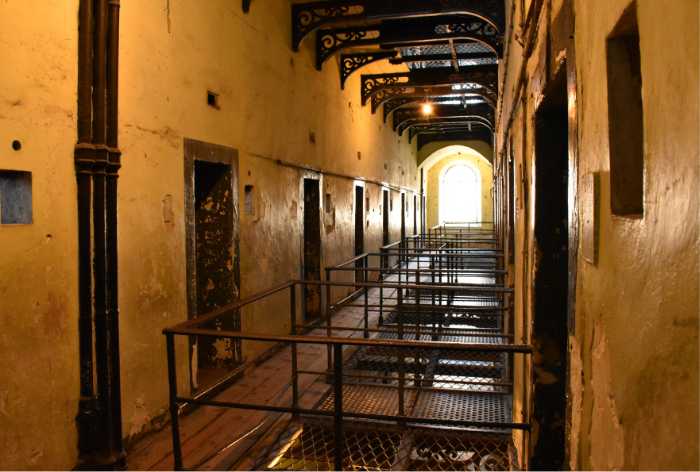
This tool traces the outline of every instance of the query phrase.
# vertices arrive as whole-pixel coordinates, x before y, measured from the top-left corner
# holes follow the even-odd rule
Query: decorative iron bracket
[[[401,19],[451,15],[469,15],[483,19],[488,22],[502,34],[505,30],[505,9],[503,0],[339,0],[292,4],[292,48],[297,51],[302,40],[310,33],[322,26],[342,23],[348,25],[359,22]]]
[[[345,82],[351,74],[368,64],[378,61],[393,58],[398,54],[397,51],[373,51],[371,52],[361,52],[341,55],[340,60],[341,90],[345,88]]]
[[[457,119],[469,117],[476,119],[483,119],[492,129],[494,121],[494,112],[490,105],[484,104],[472,104],[467,108],[457,105],[439,105],[435,104],[434,113],[429,116],[424,115],[421,109],[417,107],[400,109],[393,114],[393,130],[398,131],[400,136],[411,123],[427,123],[444,121],[447,119]]]
[[[418,99],[410,98],[399,98],[395,99],[391,99],[385,102],[383,110],[383,122],[386,123],[389,116],[396,110],[411,103],[415,103]]]
[[[451,99],[457,97],[477,97],[483,100],[485,104],[494,109],[496,105],[496,94],[490,90],[484,88],[471,90],[467,93],[451,90],[450,86],[440,86],[438,87],[411,87],[381,90],[377,94],[373,95],[371,101],[372,109],[372,113],[376,113],[380,106],[384,105],[384,115],[386,117],[397,109],[412,103],[422,102],[429,100],[434,103]]]
[[[492,50],[499,58],[502,54],[502,37],[496,28],[490,23],[480,18],[469,16],[452,16],[416,20],[392,21],[386,21],[377,26],[369,26],[328,29],[318,29],[316,47],[317,53],[317,69],[321,69],[322,65],[331,55],[340,50],[352,47],[372,45],[379,45],[384,49],[423,44],[429,42],[454,40],[479,42]]]
[[[380,36],[380,31],[376,28],[362,28],[347,28],[327,30],[319,30],[317,35],[316,54],[316,68],[321,71],[323,62],[337,51],[349,47],[378,44],[378,40]]]
[[[462,72],[455,73],[451,68],[428,69],[403,73],[362,75],[361,90],[361,99],[364,106],[371,98],[373,106],[373,113],[381,102],[375,104],[375,99],[381,92],[385,92],[382,97],[390,98],[391,93],[386,92],[391,89],[402,89],[403,95],[410,94],[413,88],[413,93],[428,92],[430,88],[439,87],[447,88],[441,94],[449,93],[456,94],[462,91],[466,92],[481,88],[488,90],[487,96],[492,94],[495,102],[498,84],[498,71],[496,65],[472,66]],[[456,84],[471,84],[472,88],[456,89],[452,88]],[[417,91],[418,87],[424,90]]]

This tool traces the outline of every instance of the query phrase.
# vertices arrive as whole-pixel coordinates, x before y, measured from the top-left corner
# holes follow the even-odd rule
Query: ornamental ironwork
[[[365,10],[364,1],[347,1],[339,2],[317,2],[292,5],[292,45],[294,50],[297,51],[302,40],[305,36],[322,25],[333,22],[335,20],[361,19]]]
[[[477,93],[482,89],[489,98],[495,102],[498,84],[498,77],[497,66],[492,65],[475,66],[460,72],[455,73],[452,69],[446,68],[421,70],[402,73],[379,74],[363,75],[361,85],[361,100],[363,105],[372,100],[373,114],[381,103],[392,96],[427,93],[435,95],[444,95],[464,90]],[[401,89],[398,94],[387,93],[376,95],[391,89]],[[443,88],[440,92],[430,90],[431,86]]]
[[[494,118],[494,109],[485,103],[469,105],[467,108],[455,105],[440,105],[435,103],[434,112],[431,116],[426,116],[419,107],[397,109],[393,115],[393,130],[398,131],[400,135],[412,124],[417,123],[425,123],[443,121],[447,119],[456,119],[469,118],[482,119],[493,128]]]
[[[345,82],[352,73],[370,63],[395,57],[398,53],[392,50],[390,51],[383,51],[363,52],[347,54],[342,54],[340,60],[341,89],[345,89]]]
[[[502,37],[490,23],[480,18],[472,17],[450,17],[448,18],[433,18],[413,20],[402,20],[384,21],[377,26],[367,26],[325,29],[319,29],[317,33],[317,68],[320,69],[325,61],[337,51],[348,48],[363,45],[379,45],[384,49],[422,44],[426,42],[457,40],[462,41],[476,41],[488,47],[493,51],[495,56],[502,56]]]
[[[392,0],[343,0],[339,1],[331,1],[300,3],[292,5],[292,47],[296,51],[304,37],[321,26],[342,23],[352,25],[360,22],[427,17],[431,16],[468,15],[483,19],[488,22],[500,33],[504,33],[505,17],[504,1],[500,0],[403,0],[399,2]]]
[[[396,99],[391,99],[385,102],[383,110],[383,120],[385,124],[389,116],[396,110],[402,107],[416,102],[418,100],[415,98],[398,98]]]
[[[336,52],[347,47],[351,47],[376,44],[380,36],[379,28],[347,28],[327,30],[319,30],[317,37],[316,57],[317,61],[316,66],[318,70],[321,70],[323,62]]]

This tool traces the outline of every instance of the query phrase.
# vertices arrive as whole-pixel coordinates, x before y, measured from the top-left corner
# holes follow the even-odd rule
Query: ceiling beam
[[[476,130],[483,130],[483,132],[488,134],[490,140],[492,140],[492,131],[489,127],[478,122],[467,122],[465,123],[452,123],[433,126],[418,126],[414,127],[409,130],[409,143],[411,143],[415,137],[421,134],[432,133],[437,134],[449,132],[473,132]]]
[[[417,122],[432,122],[460,117],[478,117],[482,118],[493,127],[494,121],[494,110],[489,106],[485,104],[473,105],[466,107],[459,105],[441,105],[433,103],[433,113],[426,116],[420,108],[405,108],[396,111],[393,116],[393,130],[402,134],[408,123]]]
[[[434,129],[436,128],[443,129],[447,127],[457,127],[473,125],[481,125],[493,130],[493,124],[483,117],[474,115],[475,116],[461,116],[447,117],[431,120],[419,118],[405,122],[398,130],[399,137],[407,130],[420,129]]]
[[[505,9],[503,0],[344,0],[340,1],[321,1],[292,4],[292,47],[296,52],[304,37],[323,25],[351,25],[370,21],[391,20],[452,15],[471,15],[487,21],[503,35],[505,28]]]
[[[432,133],[434,132],[419,133],[417,136],[417,149],[420,150],[425,146],[433,142],[456,141],[480,141],[492,146],[493,144],[493,136],[484,128],[471,130],[471,132],[467,130],[442,132]]]
[[[419,62],[430,62],[451,61],[453,57],[452,54],[430,54],[422,55],[403,55],[402,56],[389,59],[389,62],[394,65],[407,64]],[[493,53],[466,53],[464,54],[457,54],[457,60],[461,61],[468,60],[496,59]]]
[[[385,21],[378,25],[327,29],[319,29],[317,33],[316,48],[316,67],[320,70],[324,62],[336,52],[345,49],[371,45],[379,46],[384,49],[446,42],[450,40],[469,41],[480,43],[492,50],[497,58],[502,56],[502,37],[492,25],[481,18],[470,16],[451,16],[416,20],[392,21]]]
[[[496,93],[488,89],[483,88],[466,91],[458,91],[452,90],[451,86],[440,86],[432,87],[429,86],[425,87],[414,87],[392,88],[380,91],[371,98],[371,108],[373,115],[378,110],[380,106],[389,104],[401,99],[405,99],[410,101],[399,105],[404,107],[406,103],[421,103],[427,100],[432,101],[446,100],[451,98],[456,99],[466,96],[467,97],[479,98],[495,109],[497,98]]]
[[[480,65],[470,67],[455,73],[451,68],[435,68],[415,70],[408,72],[377,74],[363,74],[361,82],[361,99],[364,106],[375,95],[381,91],[389,89],[413,87],[446,87],[454,93],[462,90],[467,91],[471,88],[453,89],[452,85],[464,85],[471,84],[474,88],[481,87],[495,93],[498,89],[498,69],[496,65]]]
[[[414,109],[418,108],[423,103],[428,100],[437,105],[450,101],[466,99],[471,100],[478,99],[482,101],[477,104],[472,103],[468,106],[487,106],[493,110],[495,109],[495,104],[487,100],[483,95],[476,93],[467,93],[465,94],[456,94],[453,96],[425,96],[421,95],[407,96],[403,96],[396,98],[390,98],[383,103],[383,120],[386,124],[388,117],[398,110],[409,108]]]

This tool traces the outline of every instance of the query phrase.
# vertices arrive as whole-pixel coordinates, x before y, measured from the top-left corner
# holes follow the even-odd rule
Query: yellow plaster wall
[[[698,1],[675,0],[663,10],[663,21],[659,21],[659,3],[653,0],[637,0],[643,86],[645,159],[644,194],[645,215],[641,220],[611,216],[607,118],[607,90],[604,40],[629,2],[623,1],[576,1],[576,25],[577,71],[579,82],[579,145],[580,179],[588,172],[601,173],[599,261],[596,266],[583,261],[580,255],[577,294],[577,335],[570,343],[582,351],[582,380],[593,387],[582,394],[581,437],[571,439],[579,442],[578,466],[597,469],[611,467],[633,469],[660,468],[696,469],[700,466],[698,424],[698,283],[698,193],[699,171],[698,110],[699,56]],[[669,48],[661,44],[670,32],[685,39],[681,47]],[[584,198],[582,187],[578,198]]]
[[[578,122],[578,203],[589,197],[583,184],[586,173],[600,172],[599,253],[596,265],[585,261],[579,245],[576,296],[576,334],[569,338],[569,467],[576,469],[697,469],[700,465],[698,442],[698,193],[698,3],[693,0],[678,0],[667,4],[661,22],[656,0],[637,0],[643,86],[645,145],[645,213],[642,219],[619,218],[610,213],[610,192],[605,39],[629,2],[625,0],[578,0],[574,3],[577,89],[576,117]],[[559,33],[548,25],[555,25],[564,2],[559,0],[545,5],[537,22],[537,38],[526,67],[525,82],[517,83],[523,54],[511,31],[508,59],[502,62],[503,96],[499,111],[501,125],[497,141],[497,156],[503,159],[510,139],[515,153],[516,227],[515,261],[508,278],[515,284],[516,341],[527,342],[531,339],[534,270],[538,250],[534,236],[534,113],[548,79],[565,54],[554,46],[547,62],[548,40]],[[528,412],[530,363],[519,363],[515,368],[515,420]],[[668,32],[684,39],[682,47],[664,47]],[[565,48],[565,40],[555,43]]]
[[[0,225],[0,360],[0,469],[21,469],[72,468],[75,464],[77,441],[75,422],[79,397],[77,315],[77,209],[73,160],[73,148],[76,142],[77,74],[77,0],[13,0],[0,3],[0,55],[4,63],[0,81],[0,169],[31,171],[33,187],[33,225]],[[10,145],[16,139],[21,141],[22,149],[17,152]]]
[[[255,185],[256,205],[263,213],[252,218],[241,211],[240,243],[241,291],[242,298],[300,275],[303,200],[299,190],[305,171],[277,164],[277,160],[415,189],[415,154],[407,139],[400,139],[359,101],[359,73],[350,78],[341,92],[337,60],[328,60],[321,72],[316,71],[313,38],[307,38],[298,54],[290,48],[291,26],[289,1],[277,0],[252,6],[250,15],[242,14],[239,4],[223,0],[208,1],[205,8],[195,0],[171,0],[167,11],[161,4],[150,2],[122,5],[120,144],[124,153],[121,198],[122,243],[120,250],[122,331],[124,412],[125,432],[136,435],[166,404],[165,390],[154,388],[149,378],[166,378],[161,327],[185,319],[185,266],[183,196],[183,138],[187,137],[232,147],[239,151],[239,196],[247,184]],[[332,232],[323,231],[323,265],[353,257],[353,180],[331,177],[324,179],[324,192],[332,192],[337,224]],[[242,329],[253,332],[283,333],[288,331],[287,301],[284,297],[243,311]],[[382,221],[373,216],[378,211],[378,185],[367,183],[375,213],[370,210],[366,232],[366,250],[379,248]],[[161,203],[166,194],[174,195],[174,224],[163,224]],[[219,92],[220,111],[206,105],[206,90]],[[392,239],[398,238],[400,218],[396,203],[391,217]],[[248,360],[258,354],[261,346],[249,345],[243,350]],[[186,353],[181,349],[180,362],[186,363]],[[188,376],[181,374],[183,388]]]
[[[426,196],[427,224],[429,228],[436,226],[439,222],[440,188],[440,179],[442,172],[451,166],[456,164],[463,163],[473,166],[479,171],[481,178],[481,193],[482,221],[488,222],[493,221],[493,200],[492,196],[493,184],[493,167],[486,161],[484,157],[473,151],[465,149],[465,152],[448,155],[431,164],[427,164],[425,172],[426,186],[425,185]]]
[[[119,132],[123,161],[119,182],[119,276],[123,428],[126,436],[141,434],[166,410],[167,394],[163,327],[187,319],[186,290],[183,139],[191,138],[236,148],[239,154],[239,194],[248,183],[256,186],[257,203],[266,210],[258,219],[240,215],[241,293],[242,297],[300,275],[302,198],[299,183],[309,172],[276,163],[280,160],[351,177],[323,176],[322,194],[332,193],[336,226],[323,231],[323,266],[353,256],[353,178],[374,180],[392,186],[391,240],[397,240],[400,230],[400,186],[408,192],[407,232],[412,232],[412,190],[416,188],[416,149],[360,104],[360,74],[352,75],[341,92],[337,59],[331,59],[317,72],[312,36],[305,40],[299,53],[291,51],[290,1],[280,0],[253,3],[250,15],[242,14],[240,2],[225,0],[166,0],[121,2]],[[4,327],[0,335],[0,354],[8,367],[0,370],[0,468],[72,468],[77,460],[75,418],[78,402],[76,207],[73,149],[76,139],[77,0],[8,0],[0,3],[0,53],[7,65],[0,90],[0,168],[34,171],[34,225],[0,228],[0,311]],[[243,329],[279,333],[288,329],[285,298],[243,313]],[[377,250],[381,240],[381,184],[365,183],[371,202],[366,221],[365,250]],[[186,346],[178,344],[180,388],[188,386]],[[206,105],[207,89],[219,93],[220,111]],[[9,144],[15,137],[24,140],[24,150],[15,154]],[[259,353],[259,346],[246,349],[248,359]],[[372,66],[362,72],[391,71]]]

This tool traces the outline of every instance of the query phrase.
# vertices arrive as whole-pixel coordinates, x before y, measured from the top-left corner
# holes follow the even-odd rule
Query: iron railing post
[[[405,361],[404,352],[401,348],[401,354],[399,357],[399,371],[398,373],[399,377],[398,396],[399,394],[398,403],[398,415],[403,417],[405,414],[405,376],[404,367]]]
[[[343,371],[343,363],[342,344],[334,344],[334,430],[335,452],[335,458],[334,465],[336,471],[343,471],[344,438],[343,423],[343,383],[342,379]]]
[[[293,342],[291,345],[292,391],[292,405],[295,410],[298,409],[299,403],[298,369],[297,360],[298,353],[297,352],[297,343]],[[292,336],[296,335],[296,285],[292,284],[290,287],[290,312],[291,334]],[[306,284],[303,285],[305,291]],[[298,416],[295,412],[293,415]]]
[[[331,283],[330,285],[332,270],[327,268],[326,271],[326,283],[327,281],[326,290],[326,329],[327,337],[332,337],[332,327],[331,304]],[[327,345],[327,371],[330,375],[332,368],[332,347],[329,345]]]
[[[366,284],[363,291],[364,303],[364,337],[369,339],[369,331],[368,333],[369,325],[369,321],[368,317],[369,315],[368,300],[368,296],[369,288]],[[365,274],[367,274],[368,266],[368,260],[369,256],[367,255],[364,259],[364,266]],[[369,277],[365,276],[365,280]]]
[[[168,367],[169,400],[173,449],[174,470],[183,470],[182,454],[180,438],[179,419],[178,413],[179,409],[177,398],[177,382],[174,338],[174,334],[166,333],[166,343]]]

